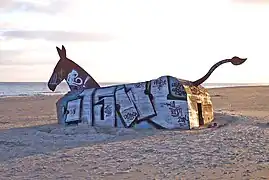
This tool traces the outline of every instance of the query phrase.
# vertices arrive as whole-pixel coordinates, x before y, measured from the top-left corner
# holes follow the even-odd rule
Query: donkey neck
[[[86,71],[77,64],[71,60],[67,66],[68,68],[67,72],[69,72],[67,75],[66,79],[65,79],[71,91],[78,90],[80,90],[92,88],[99,88],[100,86]]]

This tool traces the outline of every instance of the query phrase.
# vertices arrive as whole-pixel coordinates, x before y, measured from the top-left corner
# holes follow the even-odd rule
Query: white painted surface
[[[88,124],[93,125],[92,123],[93,121],[93,113],[92,108],[93,110],[93,104],[92,97],[95,90],[96,89],[87,89],[83,91],[80,95],[81,96],[83,96],[82,105],[82,114],[81,116],[82,122],[87,122]]]
[[[140,82],[142,83],[127,84],[126,87],[130,89],[127,93],[129,97],[133,102],[134,103],[139,115],[137,120],[144,119],[148,117],[154,116],[155,114],[154,108],[152,103],[148,94],[145,94],[146,86],[146,82]]]
[[[67,109],[68,115],[67,113],[66,121],[64,122],[69,122],[76,121],[80,120],[80,107],[81,99],[77,99],[75,100],[69,101],[67,105]]]
[[[94,103],[93,101],[94,115],[93,123],[94,125],[105,126],[109,126],[114,127],[115,121],[116,120],[115,115],[116,111],[114,94],[116,87],[108,87],[106,88],[100,88],[96,89],[94,96],[93,95]]]
[[[90,124],[98,126],[121,127],[152,127],[151,122],[168,129],[180,128],[189,129],[189,119],[188,104],[185,90],[178,80],[172,77],[163,76],[150,82],[150,92],[145,93],[146,87],[146,82],[128,84],[101,88],[84,90],[79,96],[83,96],[82,107],[81,120]],[[75,101],[70,104],[74,107],[79,108],[80,101]],[[67,116],[67,121],[72,121],[69,119],[79,119],[80,117],[76,115],[72,115],[72,117]],[[147,123],[141,123],[141,121],[147,121]],[[153,98],[151,102],[150,93]]]
[[[118,87],[115,93],[116,103],[120,107],[119,111],[123,120],[127,127],[129,127],[134,120],[138,117],[138,113],[134,105],[134,104],[129,98],[126,92],[124,87]]]
[[[187,101],[181,100],[167,100],[167,95],[169,94],[168,83],[168,77],[164,76],[158,79],[154,80],[151,81],[151,92],[154,98],[153,100],[153,104],[155,108],[157,115],[151,118],[152,121],[157,124],[163,127],[169,129],[180,128],[188,128],[189,124],[188,120],[189,118]],[[184,120],[185,117],[185,122]]]

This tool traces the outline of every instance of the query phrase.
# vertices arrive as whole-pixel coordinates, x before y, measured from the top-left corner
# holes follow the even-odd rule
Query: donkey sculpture
[[[189,129],[203,125],[210,122],[214,119],[212,102],[208,93],[201,85],[212,73],[216,68],[225,63],[231,62],[234,65],[239,65],[244,63],[248,59],[242,59],[238,57],[234,57],[231,59],[224,59],[212,66],[205,76],[195,81],[189,81],[180,79],[170,76],[164,76],[145,82],[133,83],[102,87],[82,68],[66,56],[66,50],[63,45],[61,49],[56,47],[60,58],[49,80],[48,85],[49,89],[54,91],[59,84],[65,79],[71,91],[57,101],[57,113],[59,124],[66,124],[84,122],[94,125],[101,126],[142,128]]]

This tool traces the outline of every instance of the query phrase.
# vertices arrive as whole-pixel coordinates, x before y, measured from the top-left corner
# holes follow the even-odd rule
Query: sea
[[[49,90],[46,82],[0,82],[0,97],[4,97],[23,96],[32,96],[49,95],[66,94],[69,90],[69,89],[68,85],[64,82],[57,86],[56,90],[53,92]],[[203,87],[210,88],[230,87],[245,86],[254,86],[265,85],[269,85],[269,84],[248,83],[206,83],[201,85],[205,86]],[[105,83],[100,83],[101,86],[107,86],[119,84],[124,84],[120,82],[111,82],[107,83],[103,82]]]

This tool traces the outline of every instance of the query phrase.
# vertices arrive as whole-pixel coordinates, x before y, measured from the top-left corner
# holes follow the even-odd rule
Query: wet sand
[[[205,128],[197,130],[183,131],[142,130],[94,128],[85,125],[62,127],[56,124],[55,104],[60,96],[14,97],[0,99],[0,179],[94,179],[172,179],[269,179],[269,87],[241,87],[210,89],[215,112],[215,121],[223,126],[216,128]]]

